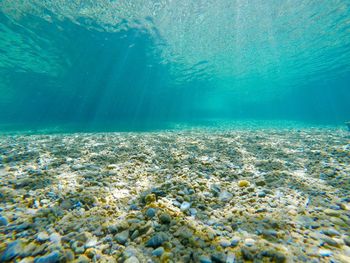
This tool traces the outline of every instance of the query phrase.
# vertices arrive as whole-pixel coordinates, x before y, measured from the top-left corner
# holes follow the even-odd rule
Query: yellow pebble
[[[246,187],[250,185],[250,183],[246,180],[241,180],[238,182],[238,186],[241,187]]]

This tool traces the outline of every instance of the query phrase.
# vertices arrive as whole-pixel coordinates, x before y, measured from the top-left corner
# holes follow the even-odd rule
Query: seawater
[[[303,0],[235,1],[218,0],[196,1],[179,0],[137,1],[80,1],[2,0],[0,6],[0,130],[57,129],[89,131],[87,130],[145,130],[162,129],[181,125],[216,124],[222,122],[253,120],[262,123],[268,120],[334,125],[341,125],[350,118],[350,1],[336,0],[308,1]]]

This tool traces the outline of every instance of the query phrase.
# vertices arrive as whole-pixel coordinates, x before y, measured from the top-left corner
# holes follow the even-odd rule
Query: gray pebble
[[[160,246],[164,243],[169,240],[169,238],[164,232],[161,232],[157,233],[151,238],[146,242],[146,247],[151,247],[156,248]]]
[[[164,248],[163,247],[160,247],[156,248],[154,251],[153,249],[152,255],[158,257],[162,256],[162,255],[164,252]]]
[[[47,255],[40,257],[36,258],[34,261],[34,263],[54,263],[59,262],[60,256],[59,252],[57,251],[55,251]]]
[[[129,237],[129,232],[128,230],[124,230],[126,231],[121,231],[123,232],[119,233],[115,236],[115,240],[120,244],[124,245],[127,241]]]
[[[8,225],[8,221],[5,217],[1,216],[0,217],[0,226],[7,226]]]
[[[0,262],[8,261],[14,258],[19,255],[22,251],[23,247],[22,243],[18,240],[15,241],[9,244],[8,245],[6,249],[3,253],[0,258]]]
[[[153,218],[156,214],[156,210],[153,208],[148,208],[146,212],[146,216],[150,218]]]
[[[182,210],[180,211],[187,211],[191,206],[191,204],[187,202],[183,202],[181,205],[180,209]]]
[[[203,255],[199,257],[199,262],[202,263],[212,263],[212,260],[208,257]]]

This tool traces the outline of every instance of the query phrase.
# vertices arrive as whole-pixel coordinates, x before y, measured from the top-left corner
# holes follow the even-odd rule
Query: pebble
[[[158,257],[162,256],[162,255],[164,252],[165,251],[163,247],[159,247],[157,248],[152,251],[152,255]]]
[[[231,246],[235,247],[239,244],[240,240],[240,238],[238,237],[234,237],[231,241]]]
[[[212,263],[212,261],[209,257],[202,255],[199,257],[199,262],[202,263]]]
[[[48,240],[49,240],[49,235],[45,232],[40,232],[37,236],[36,240],[40,242],[44,242]]]
[[[332,252],[330,250],[324,249],[319,249],[319,254],[323,257],[328,257],[332,255]]]
[[[139,263],[139,260],[136,258],[138,257],[132,256],[130,257],[123,262],[126,263]]]
[[[80,255],[76,262],[77,263],[89,263],[90,261],[88,257],[84,255]]]
[[[224,191],[220,193],[219,196],[219,200],[222,202],[227,202],[229,201],[233,198],[233,194],[226,191]]]
[[[236,258],[235,259],[235,254],[231,253],[228,253],[226,260],[226,262],[224,263],[234,263]]]
[[[39,257],[34,260],[34,263],[54,263],[59,262],[60,258],[60,253],[57,251],[53,251],[53,252],[47,255],[40,257]]]
[[[245,180],[241,180],[238,182],[238,186],[241,187],[248,187],[250,185],[249,181]]]
[[[162,213],[159,217],[160,222],[163,224],[170,224],[171,220],[171,216],[167,213]]]
[[[115,236],[115,240],[120,244],[124,245],[127,241],[129,237],[129,230],[125,230],[123,231],[120,233],[119,233]]]
[[[156,210],[153,208],[148,208],[146,212],[146,216],[150,218],[153,218],[156,214]]]
[[[8,225],[8,221],[5,217],[1,216],[0,217],[0,226],[7,226]]]
[[[258,197],[262,197],[260,198],[266,197],[266,193],[264,191],[260,191],[257,193]]]
[[[333,237],[334,236],[340,236],[340,234],[337,230],[333,229],[327,229],[322,231],[325,235]]]
[[[254,239],[249,238],[245,239],[245,242],[244,242],[246,246],[251,247],[255,244],[256,241]]]
[[[350,237],[345,237],[343,240],[345,244],[346,245],[350,247]]]
[[[161,232],[157,233],[145,243],[146,247],[151,247],[156,248],[160,246],[164,243],[169,240],[169,237],[164,232]]]
[[[224,238],[222,238],[222,240],[221,238],[219,242],[220,246],[222,246],[224,248],[230,247],[231,246],[231,242],[228,240]]]
[[[14,258],[19,255],[22,251],[23,249],[23,245],[21,241],[17,240],[9,244],[8,244],[6,249],[3,253],[0,258],[0,262],[8,261]]]
[[[61,241],[61,236],[57,233],[52,233],[49,238],[52,243],[59,244]]]
[[[187,211],[189,208],[190,210],[191,204],[188,202],[183,202],[181,205],[180,210],[183,211]]]

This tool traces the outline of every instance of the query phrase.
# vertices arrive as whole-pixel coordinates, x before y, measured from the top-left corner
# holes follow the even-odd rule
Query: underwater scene
[[[72,262],[161,263],[321,262],[350,263],[350,0],[90,0],[0,0],[0,262],[41,263]]]

